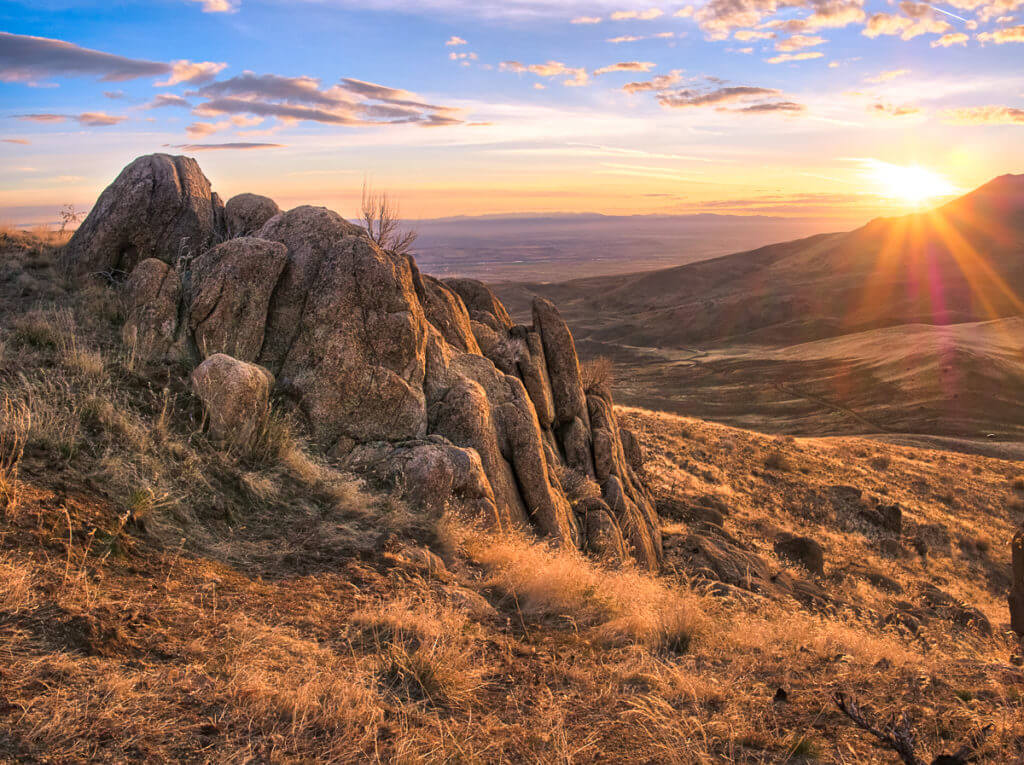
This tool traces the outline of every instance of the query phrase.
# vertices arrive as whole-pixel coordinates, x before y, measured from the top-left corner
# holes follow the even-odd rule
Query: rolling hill
[[[521,312],[526,300],[537,293],[558,302],[577,335],[584,355],[605,355],[617,362],[624,398],[637,404],[771,430],[819,435],[837,432],[910,433],[977,438],[1015,438],[1024,432],[1024,410],[1007,394],[1024,386],[1024,359],[1019,342],[1024,286],[1024,175],[1004,175],[941,208],[904,217],[878,219],[853,232],[815,236],[674,268],[609,278],[499,286],[500,295],[515,314]]]

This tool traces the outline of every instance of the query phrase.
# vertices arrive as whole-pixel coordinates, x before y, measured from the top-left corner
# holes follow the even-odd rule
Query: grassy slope
[[[832,602],[805,608],[789,597],[712,596],[687,560],[684,539],[703,528],[680,518],[665,518],[668,573],[657,580],[514,538],[493,539],[449,519],[421,518],[384,493],[374,493],[303,448],[300,428],[283,414],[256,457],[222,454],[202,436],[200,411],[182,383],[183,369],[142,367],[117,341],[121,304],[111,290],[71,291],[55,275],[52,248],[7,237],[0,249],[0,399],[16,402],[2,422],[3,445],[23,431],[28,441],[0,521],[0,759],[54,761],[188,760],[193,761],[544,760],[891,762],[894,757],[848,724],[829,703],[832,690],[850,691],[882,713],[909,712],[917,725],[922,751],[949,750],[984,722],[996,725],[984,753],[995,762],[1021,758],[1024,674],[1008,664],[1004,591],[1010,530],[1022,517],[1017,464],[847,439],[794,441],[641,410],[623,410],[649,449],[648,469],[660,493],[726,509],[725,531],[778,571],[805,582],[809,577],[773,557],[770,540],[779,528],[812,534],[826,546],[826,576],[817,582]],[[911,534],[930,528],[930,555],[881,556],[878,538],[821,499],[835,484],[849,484],[903,504]],[[989,638],[938,617],[919,635],[877,625],[898,598],[913,602],[929,581],[981,610],[996,628]],[[905,593],[890,595],[848,571],[869,566],[900,581]],[[781,686],[790,701],[771,702]],[[953,542],[942,550],[940,525]]]

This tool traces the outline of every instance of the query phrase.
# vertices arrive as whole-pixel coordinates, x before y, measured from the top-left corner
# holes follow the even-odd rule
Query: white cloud
[[[663,16],[664,12],[658,8],[651,8],[643,11],[633,10],[622,10],[613,12],[610,16],[611,19],[616,21],[627,20],[652,20]]]
[[[509,71],[519,73],[531,73],[538,76],[547,78],[563,76],[568,77],[562,83],[568,87],[579,87],[587,85],[589,81],[589,76],[586,69],[570,67],[561,62],[555,61],[549,61],[543,64],[525,65],[517,61],[506,61],[501,63],[499,68],[503,71]]]
[[[184,83],[199,85],[210,82],[222,71],[227,67],[227,63],[205,62],[194,62],[187,60],[179,60],[171,63],[171,73],[167,79],[156,83],[157,87],[168,87]]]
[[[895,70],[889,70],[878,73],[880,74],[865,78],[865,81],[870,83],[877,84],[888,82],[906,75],[910,73],[910,69],[899,69]]]
[[[774,57],[765,60],[767,63],[776,64],[817,59],[821,58],[825,55],[820,52],[805,52],[801,53],[784,53]]]
[[[460,46],[468,44],[466,40],[458,36],[452,36],[446,41],[445,45],[451,47]]]
[[[950,47],[956,45],[965,45],[969,39],[968,35],[961,33],[949,33],[931,42],[930,47]]]
[[[239,0],[191,0],[189,1],[201,3],[203,13],[234,13],[238,8],[238,4]]]
[[[610,73],[621,72],[649,72],[656,65],[652,62],[640,62],[634,61],[632,62],[622,62],[599,68],[592,73],[596,76]]]

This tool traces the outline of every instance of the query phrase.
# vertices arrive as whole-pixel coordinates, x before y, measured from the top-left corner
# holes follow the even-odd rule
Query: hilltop
[[[138,221],[117,247],[61,246],[22,235],[0,235],[0,489],[0,644],[9,660],[0,669],[0,756],[19,761],[588,761],[891,762],[895,756],[839,712],[833,695],[847,693],[879,724],[904,713],[917,735],[919,757],[952,751],[973,738],[983,759],[1006,761],[1024,756],[1024,680],[1009,622],[1010,538],[1024,519],[1024,478],[1016,461],[844,437],[784,438],[672,414],[611,406],[609,368],[587,363],[575,371],[590,406],[584,439],[596,478],[571,473],[570,429],[553,428],[574,364],[526,365],[553,314],[516,326],[484,285],[416,286],[411,262],[323,212],[276,212],[255,198],[221,207],[195,174],[186,215],[162,220],[162,226],[248,226],[268,212],[259,233],[304,232],[279,249],[261,237],[232,237],[182,261],[174,240],[171,271]],[[485,377],[514,350],[504,381],[478,398],[476,429],[455,430],[435,413],[426,418],[429,435],[359,442],[355,428],[417,420],[377,416],[408,410],[369,400],[356,415],[316,404],[330,390],[280,365],[266,418],[240,444],[194,377],[228,336],[237,355],[267,353],[251,342],[254,305],[274,316],[275,303],[229,300],[261,256],[273,264],[281,251],[295,269],[297,252],[325,267],[343,254],[394,265],[399,304],[352,290],[367,305],[399,306],[393,322],[420,321],[450,368]],[[528,493],[528,480],[545,481],[555,510],[565,500],[589,543],[560,535],[557,515],[500,530],[479,512]],[[439,504],[426,501],[441,484],[397,478],[439,475],[414,459],[390,462],[380,455],[428,454],[492,433],[501,441],[484,464],[486,445],[460,447],[475,470],[476,484],[450,482]],[[522,375],[532,386],[514,409],[533,412],[546,470],[534,473],[525,460],[532,430],[499,401]],[[408,352],[356,332],[351,365]],[[198,299],[183,308],[166,299],[180,266],[184,292],[215,283],[217,300]],[[656,528],[641,538],[642,521],[608,491],[614,476],[639,511],[649,498]],[[334,222],[320,252],[309,245],[309,226],[285,227],[297,214]],[[460,356],[434,322],[451,338],[518,337]],[[76,251],[114,259],[79,278],[66,277]],[[306,286],[308,307],[325,298],[323,272]],[[441,377],[436,357],[423,376],[427,399]],[[471,335],[440,320],[466,313]],[[561,360],[571,359],[561,324],[556,326]],[[454,294],[446,314],[428,296]],[[150,268],[162,275],[147,293],[142,278]],[[514,478],[498,494],[501,461]],[[608,517],[592,536],[588,516]],[[240,328],[225,337],[214,318]],[[264,316],[264,340],[279,330]],[[597,484],[597,470],[618,470]]]

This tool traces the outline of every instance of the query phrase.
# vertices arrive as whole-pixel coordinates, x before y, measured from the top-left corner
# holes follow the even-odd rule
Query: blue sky
[[[554,210],[620,213],[713,212],[792,214],[853,221],[936,201],[1006,172],[1024,172],[1024,0],[957,0],[952,4],[845,0],[710,0],[695,3],[549,2],[542,0],[326,0],[288,3],[269,0],[166,0],[109,2],[0,2],[0,138],[0,220],[49,220],[63,203],[86,207],[124,164],[138,154],[165,150],[196,155],[222,196],[248,190],[272,195],[283,204],[324,203],[350,213],[364,176],[397,194],[410,217]]]

